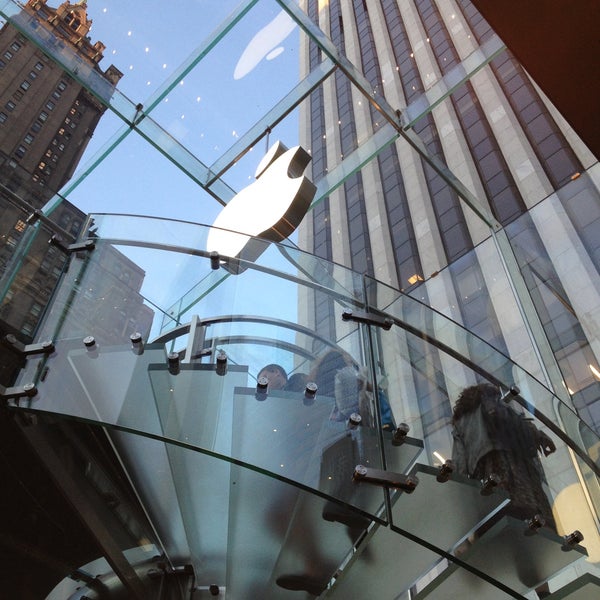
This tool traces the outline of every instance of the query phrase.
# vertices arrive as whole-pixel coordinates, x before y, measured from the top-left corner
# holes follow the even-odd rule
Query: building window
[[[63,91],[65,90],[67,86],[66,82],[62,81],[61,80],[57,86],[58,90],[62,92]]]
[[[17,239],[10,235],[9,235],[6,240],[6,245],[11,248],[13,248],[15,247],[17,243]]]
[[[37,120],[32,124],[31,129],[35,134],[41,130],[42,124],[38,121]]]
[[[29,81],[25,80],[20,84],[20,88],[24,91],[27,91],[29,88],[31,84]]]
[[[0,123],[4,123],[8,118],[8,117],[5,112],[0,112]]]
[[[26,148],[25,146],[21,145],[20,144],[16,150],[15,149],[15,154],[18,158],[22,158],[25,154],[27,149]]]
[[[18,52],[20,50],[21,46],[21,44],[15,41],[11,44],[11,48],[14,52]]]
[[[65,144],[63,143],[62,143],[58,145],[58,150],[62,152],[63,152],[65,148]]]
[[[0,69],[3,69],[5,67],[6,63],[5,64],[4,60],[0,59]]]
[[[58,99],[56,100],[60,99],[61,95],[61,93],[57,90],[55,90],[52,94],[53,98]]]
[[[33,80],[33,79],[37,78],[37,74],[33,70],[29,72],[29,78]]]
[[[26,223],[23,220],[19,219],[16,224],[14,228],[15,230],[19,232],[23,232],[24,231],[26,227]]]
[[[81,26],[81,22],[74,12],[70,12],[65,18],[65,23],[74,30],[77,31],[77,29]]]
[[[23,97],[23,92],[19,90],[18,90],[13,94],[13,98],[18,101]]]
[[[32,316],[37,317],[40,315],[42,309],[41,305],[37,303],[33,303],[29,311],[29,312]]]
[[[44,64],[40,61],[38,61],[35,65],[35,69],[39,71],[40,71],[44,68]]]
[[[48,113],[44,112],[46,111],[41,111],[38,118],[40,121],[44,122],[46,121],[48,117]]]
[[[8,101],[5,106],[7,110],[12,111],[16,108],[16,104],[14,102],[10,101]]]
[[[8,61],[12,59],[13,55],[10,51],[7,50],[4,54],[4,58]]]
[[[25,143],[30,144],[33,142],[34,138],[34,136],[30,133],[29,133],[25,135],[24,140]]]
[[[55,105],[55,103],[50,100],[45,105],[47,109],[51,111],[54,109]]]

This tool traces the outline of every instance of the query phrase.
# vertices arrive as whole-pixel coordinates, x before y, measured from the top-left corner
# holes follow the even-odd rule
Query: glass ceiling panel
[[[234,0],[187,0],[174,6],[165,5],[156,10],[144,3],[134,2],[120,2],[116,0],[105,0],[101,6],[94,5],[88,6],[88,15],[94,22],[91,32],[92,39],[101,40],[106,46],[105,60],[111,60],[125,75],[118,87],[122,93],[136,102],[143,102],[153,95],[166,83],[202,40],[206,43],[213,38],[215,30],[226,20],[235,8],[253,4],[253,2]]]
[[[154,216],[164,216],[166,212],[174,212],[186,214],[189,218],[199,222],[212,223],[221,206],[191,178],[186,176],[169,158],[151,146],[137,132],[133,132],[123,140],[87,173],[81,172],[82,180],[72,180],[68,186],[68,200],[88,214],[98,207],[110,212],[131,213],[142,209],[145,215]]]
[[[264,0],[255,5],[220,42],[213,50],[205,54],[168,94],[151,114],[154,119],[204,161],[212,162],[295,86],[299,78],[298,29],[290,17],[283,13],[276,3]],[[292,139],[297,139],[298,125],[290,123]]]
[[[190,178],[200,185],[210,184],[210,195],[198,200],[202,213],[206,207],[228,202],[251,179],[262,152],[249,152],[262,138],[281,139],[289,148],[299,140],[299,106],[315,88],[325,81],[348,91],[354,99],[354,113],[372,124],[372,134],[361,134],[336,157],[329,157],[327,180],[315,181],[319,188],[315,200],[323,198],[400,135],[421,153],[427,150],[412,130],[401,133],[399,112],[364,77],[360,70],[336,50],[329,38],[308,19],[295,2],[287,0],[249,0],[245,2],[188,1],[174,10],[140,12],[140,4],[106,0],[101,7],[88,6],[88,18],[94,21],[89,38],[107,45],[100,66],[103,71],[111,61],[123,74],[115,92],[99,89],[106,81],[96,72],[76,63],[78,58],[64,49],[56,50],[47,32],[42,34],[25,19],[21,29],[107,103],[116,115],[106,112],[75,175],[74,187],[81,172],[88,173],[129,137],[127,126],[133,124],[147,141],[182,169],[181,177],[169,173],[170,184]],[[323,64],[305,79],[301,78],[302,49],[309,35],[322,48]],[[147,146],[139,144],[141,167],[136,167],[128,157],[129,169],[123,173],[116,169],[109,177],[126,187],[132,180],[131,171],[163,170],[165,163],[146,162]],[[193,202],[180,202],[176,183],[162,214],[192,220],[199,219]],[[435,164],[444,178],[462,194],[471,206],[479,203],[441,163]],[[148,198],[132,187],[128,212],[146,213]],[[6,0],[0,4],[1,13],[12,18],[20,13],[20,4]],[[490,56],[473,56],[463,70],[474,73]],[[89,199],[83,206],[88,211],[110,210],[100,197],[95,204]],[[481,218],[491,223],[488,213],[475,208]],[[161,206],[160,198],[150,199],[150,205]],[[62,194],[70,200],[68,187]]]

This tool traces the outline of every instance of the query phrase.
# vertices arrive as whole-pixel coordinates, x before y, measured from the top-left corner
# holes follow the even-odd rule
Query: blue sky
[[[209,165],[226,150],[276,102],[288,92],[298,80],[298,31],[282,13],[277,3],[271,0],[260,0],[228,35],[182,79],[151,114],[152,118],[203,162]],[[241,2],[228,0],[178,0],[167,4],[155,1],[105,1],[89,0],[88,15],[93,21],[90,37],[94,41],[100,40],[107,46],[100,66],[105,69],[112,63],[125,74],[117,88],[134,103],[146,104],[173,76],[190,55],[212,37],[213,33]],[[148,214],[211,223],[221,206],[140,136],[132,132],[68,197],[85,212],[120,212]],[[109,110],[102,119],[80,165],[83,170],[97,157],[123,127],[123,122]],[[236,191],[253,181],[254,170],[266,147],[263,142],[226,174],[226,180]],[[297,119],[293,115],[276,132],[288,146],[297,143]]]

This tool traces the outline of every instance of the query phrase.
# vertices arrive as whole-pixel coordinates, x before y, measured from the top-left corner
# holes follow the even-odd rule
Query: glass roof
[[[8,18],[108,106],[71,181],[59,192],[84,212],[114,212],[144,214],[212,224],[222,205],[253,180],[256,167],[268,146],[280,139],[288,148],[300,143],[300,118],[309,92],[334,84],[334,77],[347,78],[357,108],[370,104],[381,113],[371,137],[357,140],[357,148],[349,154],[328,158],[328,174],[317,182],[316,203],[402,134],[419,151],[422,144],[410,130],[403,131],[401,123],[413,122],[427,112],[464,79],[487,63],[503,46],[497,39],[461,66],[461,73],[453,73],[450,81],[442,82],[407,109],[388,105],[380,90],[373,90],[355,65],[349,62],[299,8],[296,0],[186,0],[168,7],[145,2],[93,1],[85,3],[92,24],[89,34],[92,44],[100,40],[106,47],[100,66],[104,71],[112,64],[123,74],[114,93],[108,95],[97,72],[87,70],[39,28],[33,28],[15,0],[0,1],[0,15]],[[310,35],[321,47],[321,65],[309,73],[301,66]],[[447,183],[461,187],[447,171]],[[468,204],[477,203],[463,188]],[[56,8],[61,4],[56,0],[48,5]]]

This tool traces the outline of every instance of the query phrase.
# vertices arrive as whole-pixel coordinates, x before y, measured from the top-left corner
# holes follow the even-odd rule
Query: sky
[[[299,66],[298,49],[298,29],[273,0],[260,0],[227,35],[180,80],[177,71],[197,49],[203,47],[241,2],[229,0],[176,0],[172,2],[88,0],[88,17],[94,21],[89,35],[93,42],[100,40],[107,46],[100,65],[103,70],[113,63],[124,74],[117,88],[133,102],[146,105],[163,90],[167,82],[176,81],[175,88],[166,95],[150,115],[159,125],[206,165],[210,165],[297,83]],[[69,194],[69,200],[86,212],[138,213],[212,224],[221,206],[141,136],[133,131]],[[125,126],[122,120],[109,110],[101,119],[75,177],[97,160]],[[265,139],[224,176],[236,192],[253,181],[255,168],[266,149]],[[278,134],[288,146],[296,144],[298,136],[297,118],[293,114],[270,137],[270,144]]]

